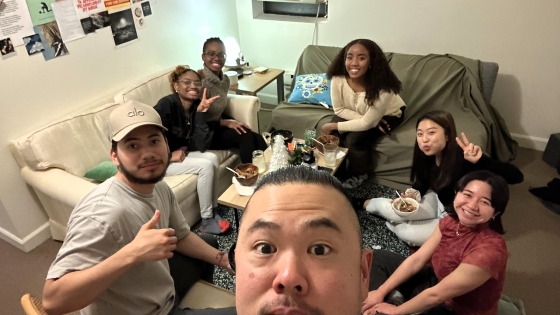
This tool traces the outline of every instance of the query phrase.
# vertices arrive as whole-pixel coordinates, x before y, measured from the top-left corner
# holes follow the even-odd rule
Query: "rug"
[[[404,242],[399,239],[386,227],[384,219],[368,213],[364,210],[360,208],[357,212],[363,236],[363,247],[369,249],[386,249],[399,254],[406,256],[410,254],[409,248]],[[362,198],[384,197],[391,198],[395,195],[394,189],[381,185],[365,182],[361,186],[347,191],[350,196]],[[218,211],[220,215],[231,223],[231,228],[225,235],[217,236],[220,250],[227,252],[237,238],[237,233],[235,228],[234,209],[226,206],[220,205]],[[216,268],[214,275],[214,283],[219,286],[231,291],[235,291],[235,277],[230,275],[223,268]],[[200,233],[200,224],[193,227],[193,232]]]

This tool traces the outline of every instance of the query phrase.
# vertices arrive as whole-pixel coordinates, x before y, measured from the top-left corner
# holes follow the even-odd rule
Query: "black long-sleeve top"
[[[455,184],[465,175],[473,171],[480,170],[487,170],[503,177],[508,184],[515,184],[520,183],[525,179],[523,174],[515,165],[508,163],[504,163],[493,159],[487,155],[483,154],[477,163],[474,164],[468,161],[463,158],[463,152],[461,151],[459,155],[460,161],[456,171],[451,182],[447,185],[438,191],[435,191],[432,184],[438,176],[440,170],[439,169],[435,162],[435,157],[428,158],[429,164],[429,174],[433,174],[429,179],[423,182],[417,179],[412,188],[418,190],[422,196],[431,188],[438,196],[438,198],[445,208],[446,210],[453,206],[453,202],[455,195]]]
[[[182,147],[187,147],[189,151],[204,151],[208,150],[211,141],[211,137],[206,117],[206,113],[202,112],[197,112],[197,108],[201,100],[194,101],[189,110],[188,117],[177,94],[171,94],[160,99],[154,107],[162,119],[162,124],[169,130],[164,134],[168,140],[169,147],[172,152]]]

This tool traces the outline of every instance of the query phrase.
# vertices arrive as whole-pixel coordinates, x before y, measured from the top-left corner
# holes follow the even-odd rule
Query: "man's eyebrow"
[[[307,228],[313,229],[326,228],[331,229],[339,233],[342,233],[340,228],[335,222],[330,219],[326,218],[316,218],[318,219],[313,219],[305,221],[302,225]],[[274,222],[262,220],[263,219],[258,219],[249,227],[248,232],[249,234],[262,229],[277,230],[281,229],[280,225]]]
[[[132,138],[128,138],[124,140],[124,143],[126,143],[130,141],[140,140],[139,138],[135,138],[131,137]],[[155,137],[159,137],[162,135],[158,133],[155,133],[148,136],[149,139]]]
[[[303,222],[306,227],[315,229],[320,228],[328,228],[336,231],[340,233],[342,233],[342,232],[336,223],[330,219],[324,217],[322,218],[314,219]]]
[[[134,138],[130,137],[132,138],[126,138],[124,142],[125,143],[132,141],[140,140],[138,138]]]
[[[258,219],[249,227],[248,232],[249,234],[254,232],[258,230],[265,229],[276,230],[280,230],[280,226],[276,223],[270,221],[266,221],[261,219]]]

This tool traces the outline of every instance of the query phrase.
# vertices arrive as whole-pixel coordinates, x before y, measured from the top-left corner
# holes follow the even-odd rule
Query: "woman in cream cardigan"
[[[334,134],[340,138],[342,146],[349,148],[348,155],[348,173],[352,176],[343,183],[346,188],[354,188],[358,186],[366,179],[372,163],[371,146],[383,135],[388,134],[402,122],[404,116],[405,104],[398,94],[402,88],[401,83],[390,68],[387,60],[381,48],[373,41],[366,39],[356,39],[347,44],[334,59],[328,70],[327,75],[331,80],[331,95],[334,111],[336,115],[331,122],[324,125],[322,130],[326,134]]]

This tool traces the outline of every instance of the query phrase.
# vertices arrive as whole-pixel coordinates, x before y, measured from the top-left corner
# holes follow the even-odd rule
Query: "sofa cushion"
[[[119,104],[125,103],[127,101],[134,100],[154,107],[161,98],[172,93],[172,92],[168,78],[168,74],[175,68],[169,68],[150,75],[132,83],[121,91],[114,97],[114,101]]]
[[[193,193],[197,188],[197,183],[196,174],[179,174],[181,175],[165,176],[164,180],[172,190],[180,203],[186,196],[188,196]]]
[[[118,172],[117,166],[111,161],[104,161],[87,171],[84,177],[100,182],[103,182],[113,176]]]
[[[293,103],[304,103],[319,104],[324,103],[331,107],[332,107],[331,93],[330,88],[331,84],[331,80],[328,80],[326,73],[322,73],[318,74],[306,74],[297,76],[295,81],[296,81],[294,88],[289,98],[288,102]]]
[[[111,144],[109,136],[108,116],[117,104],[107,104],[70,117],[66,118],[12,141],[12,145],[16,147],[25,163],[33,170],[45,170],[51,168],[59,168],[80,177],[89,169],[103,161],[110,159],[110,150]]]

